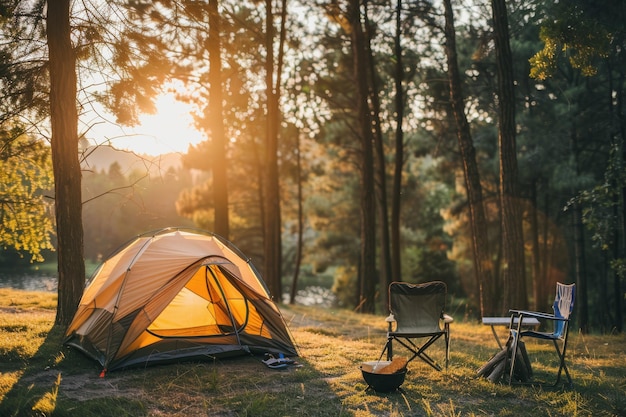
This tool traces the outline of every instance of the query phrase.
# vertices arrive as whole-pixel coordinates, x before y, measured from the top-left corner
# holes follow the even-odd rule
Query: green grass
[[[110,373],[104,378],[99,378],[99,365],[75,351],[62,346],[63,330],[53,325],[56,301],[53,294],[0,289],[0,416],[211,416],[224,417],[247,416],[340,416],[368,417],[373,416],[626,416],[626,361],[624,357],[625,335],[610,336],[571,334],[568,356],[574,387],[570,389],[494,384],[476,377],[476,370],[496,352],[497,346],[489,328],[458,317],[452,326],[451,361],[448,371],[438,372],[419,361],[412,362],[401,392],[380,394],[368,389],[362,378],[359,367],[362,361],[377,360],[384,343],[385,317],[358,314],[348,311],[296,306],[281,306],[301,355],[297,360],[304,366],[283,371],[268,369],[255,357],[166,365]],[[551,379],[555,373],[557,364],[549,344],[528,342],[527,347],[537,379]],[[437,342],[432,355],[439,359],[443,357],[442,343]]]

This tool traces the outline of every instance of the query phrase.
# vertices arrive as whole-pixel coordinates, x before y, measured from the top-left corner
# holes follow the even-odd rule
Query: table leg
[[[491,329],[493,334],[500,349],[502,349],[502,345],[500,341],[496,331],[494,325],[491,325]]]

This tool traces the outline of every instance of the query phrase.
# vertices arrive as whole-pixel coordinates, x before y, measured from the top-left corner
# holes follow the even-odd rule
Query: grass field
[[[349,311],[297,306],[280,306],[301,354],[297,361],[303,366],[280,370],[266,368],[260,358],[249,356],[231,359],[156,366],[110,373],[101,379],[99,365],[75,351],[62,346],[63,330],[53,325],[56,301],[54,294],[0,289],[0,416],[211,416],[224,417],[247,416],[358,416],[626,416],[626,337],[622,335],[593,335],[571,334],[567,361],[575,385],[571,389],[495,384],[476,376],[476,372],[498,349],[489,327],[455,317],[452,327],[451,359],[448,371],[438,372],[417,360],[409,363],[409,372],[400,391],[382,395],[368,388],[361,377],[360,362],[378,359],[385,340],[385,317],[357,314]],[[537,380],[553,378],[558,366],[552,346],[545,343],[526,342]],[[436,342],[432,356],[443,359],[443,343]]]

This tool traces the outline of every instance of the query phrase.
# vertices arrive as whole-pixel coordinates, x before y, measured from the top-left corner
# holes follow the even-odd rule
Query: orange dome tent
[[[283,354],[289,356],[297,355],[296,349],[280,311],[271,298],[263,281],[249,260],[244,258],[232,245],[213,234],[193,230],[168,228],[136,237],[107,259],[94,274],[84,293],[75,316],[66,333],[65,344],[77,348],[100,363],[104,370],[110,371],[131,366],[188,359],[224,357],[253,353]]]

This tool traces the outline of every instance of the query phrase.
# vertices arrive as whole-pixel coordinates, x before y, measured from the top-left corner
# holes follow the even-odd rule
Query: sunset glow
[[[116,139],[113,143],[115,147],[129,149],[141,154],[156,155],[173,152],[186,153],[190,144],[196,144],[204,140],[203,135],[193,127],[192,107],[188,104],[176,100],[173,94],[160,95],[156,102],[157,114],[140,116],[140,125],[132,129],[132,133],[125,129],[130,135],[129,137]]]
[[[140,125],[133,127],[125,127],[109,124],[101,124],[93,128],[88,136],[97,144],[107,144],[119,149],[129,150],[141,154],[155,156],[167,153],[186,153],[190,144],[196,144],[205,140],[203,134],[194,128],[192,115],[193,107],[189,104],[178,101],[173,93],[164,93],[157,98],[155,103],[157,110],[157,114],[144,114],[139,117]]]

